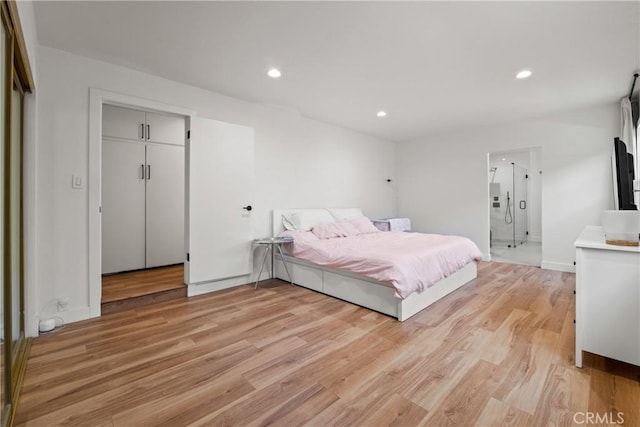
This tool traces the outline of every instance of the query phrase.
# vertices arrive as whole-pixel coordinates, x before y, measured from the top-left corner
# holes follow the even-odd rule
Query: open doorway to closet
[[[489,154],[489,182],[490,252],[492,261],[541,266],[542,239],[541,226],[541,181],[542,177],[541,158],[541,152],[539,148],[518,151],[498,152]]]
[[[103,310],[123,305],[139,304],[186,295],[186,287],[184,283],[185,177],[185,117],[156,111],[147,111],[126,106],[104,104],[102,110],[101,210],[102,228],[102,290],[101,301]]]

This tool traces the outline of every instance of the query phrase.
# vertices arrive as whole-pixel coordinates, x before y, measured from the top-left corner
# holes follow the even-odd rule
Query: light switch
[[[72,188],[76,189],[80,189],[83,188],[83,180],[81,176],[77,175],[73,174],[75,175],[72,175]]]

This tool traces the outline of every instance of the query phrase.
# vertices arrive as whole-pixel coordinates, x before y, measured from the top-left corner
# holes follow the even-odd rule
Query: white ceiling
[[[44,45],[103,60],[253,102],[292,108],[307,116],[392,140],[402,141],[454,127],[492,123],[537,116],[556,111],[590,106],[616,101],[629,92],[632,73],[640,68],[640,2],[184,2],[119,2],[44,2],[35,5],[39,42]],[[514,74],[525,67],[535,72],[529,80],[517,81]],[[277,81],[265,76],[269,67],[278,67],[284,75]],[[375,116],[380,108],[389,112],[383,120]]]

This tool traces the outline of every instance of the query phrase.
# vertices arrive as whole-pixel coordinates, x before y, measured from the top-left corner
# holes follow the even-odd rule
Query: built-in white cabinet
[[[184,244],[184,213],[185,209],[184,200],[184,148],[179,146],[156,144],[146,144],[146,162],[147,168],[145,177],[146,183],[146,262],[147,268],[183,262],[185,257]]]
[[[185,135],[185,118],[104,105],[103,109],[102,172],[102,270],[103,274],[169,265],[184,262],[185,159],[183,143]],[[137,133],[131,129],[139,129]]]
[[[102,137],[124,139],[139,141],[170,144],[177,145],[184,145],[185,139],[185,121],[183,117],[167,114],[155,112],[147,112],[118,106],[104,105],[103,110]]]
[[[139,269],[145,267],[145,230],[146,214],[144,169],[145,165],[145,145],[126,141],[110,140],[104,139],[102,146],[102,266],[103,273],[109,273]]]
[[[610,245],[606,243],[602,227],[590,226],[583,231],[575,243],[576,251],[576,366],[582,367],[582,352],[586,351],[640,366],[640,247]]]
[[[159,113],[146,112],[146,120],[145,137],[148,142],[153,142],[180,145],[184,145],[185,139],[185,118]]]

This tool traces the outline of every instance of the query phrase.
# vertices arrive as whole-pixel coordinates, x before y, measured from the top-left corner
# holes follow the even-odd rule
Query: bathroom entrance
[[[541,262],[541,183],[540,150],[536,149],[522,151],[489,153],[489,199],[490,225],[490,247],[491,257],[493,261],[540,266]]]

